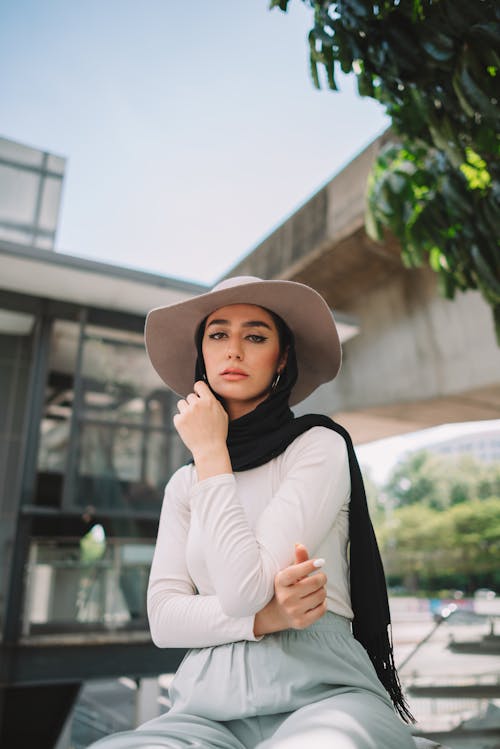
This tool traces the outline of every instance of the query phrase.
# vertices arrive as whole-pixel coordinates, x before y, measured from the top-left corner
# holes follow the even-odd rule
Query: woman
[[[388,635],[389,611],[381,562],[369,517],[359,469],[347,431],[326,417],[313,415],[295,418],[289,409],[338,373],[342,352],[332,314],[321,296],[304,284],[241,277],[227,280],[197,298],[151,311],[146,322],[146,346],[153,366],[171,389],[187,396],[179,401],[174,425],[194,459],[175,473],[166,489],[148,592],[148,610],[153,641],[160,647],[191,647],[172,682],[170,711],[136,730],[106,738],[94,746],[104,749],[139,749],[196,747],[280,749],[334,747],[338,749],[415,749],[411,733],[394,712],[392,701],[403,718],[411,717],[400,691]]]

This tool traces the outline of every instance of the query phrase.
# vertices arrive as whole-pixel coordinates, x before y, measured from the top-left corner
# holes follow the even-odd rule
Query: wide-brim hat
[[[250,304],[263,307],[279,315],[294,334],[298,371],[298,377],[290,396],[290,405],[298,404],[320,385],[334,379],[340,368],[342,355],[338,333],[332,313],[322,296],[310,287],[300,283],[283,280],[264,280],[249,275],[225,279],[208,292],[187,300],[151,310],[147,316],[145,328],[146,349],[153,366],[165,383],[179,395],[185,396],[192,391],[197,354],[195,336],[201,322],[216,309],[233,304]]]

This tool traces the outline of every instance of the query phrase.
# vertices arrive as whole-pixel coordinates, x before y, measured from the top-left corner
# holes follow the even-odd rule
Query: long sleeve
[[[236,618],[226,615],[223,611],[218,597],[214,595],[199,595],[186,567],[186,547],[190,513],[189,502],[181,470],[173,476],[166,489],[160,520],[158,535],[148,586],[148,614],[152,639],[158,647],[204,647],[242,640],[256,640],[253,633],[254,615]]]
[[[347,449],[343,437],[321,426],[310,430],[296,439],[284,454],[283,479],[279,487],[259,516],[255,529],[251,529],[238,494],[236,478],[233,474],[223,474],[198,482],[191,491],[191,511],[199,529],[208,571],[223,611],[229,616],[242,617],[253,615],[265,606],[274,595],[274,577],[279,570],[292,563],[294,544],[300,540],[313,554],[329,532],[339,513],[349,500],[350,484]]]

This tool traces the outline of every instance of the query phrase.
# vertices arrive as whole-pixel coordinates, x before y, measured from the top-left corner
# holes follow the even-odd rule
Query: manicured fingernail
[[[313,566],[317,568],[322,567],[325,563],[325,559],[321,558],[317,558],[319,559],[315,559],[313,563]]]

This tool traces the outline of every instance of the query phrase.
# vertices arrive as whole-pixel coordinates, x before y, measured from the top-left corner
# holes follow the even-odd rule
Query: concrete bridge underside
[[[335,381],[322,387],[298,408],[297,412],[320,410],[330,414],[349,429],[356,444],[446,423],[500,418],[500,348],[496,342],[491,311],[477,291],[458,293],[454,301],[443,299],[438,293],[435,274],[429,268],[407,269],[402,265],[398,243],[390,236],[381,244],[371,241],[364,229],[364,199],[367,177],[377,152],[387,137],[387,133],[366,149],[231,271],[228,275],[255,275],[266,278],[284,278],[309,284],[322,293],[334,311],[355,319],[360,333],[343,344],[344,359],[341,372]]]

